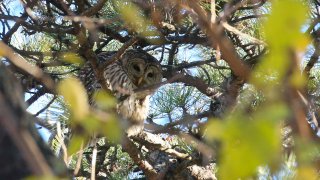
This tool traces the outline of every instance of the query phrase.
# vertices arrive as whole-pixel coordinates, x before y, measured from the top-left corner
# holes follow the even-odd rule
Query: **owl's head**
[[[154,57],[142,50],[138,50],[134,49],[136,50],[128,50],[123,54],[121,60],[120,58],[120,63],[121,63],[124,70],[127,74],[130,79],[137,88],[146,87],[155,84],[160,83],[162,79],[162,73],[160,64]]]

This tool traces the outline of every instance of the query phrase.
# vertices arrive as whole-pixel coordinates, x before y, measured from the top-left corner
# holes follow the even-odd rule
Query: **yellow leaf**
[[[70,109],[73,116],[75,120],[81,120],[86,116],[88,115],[89,111],[89,107],[87,94],[81,82],[76,78],[71,77],[63,80],[59,83],[58,88],[58,93],[62,95],[67,103],[68,104],[70,105]]]
[[[221,161],[221,165],[218,172],[221,179],[233,179],[249,177],[255,174],[258,166],[265,165],[278,165],[281,153],[281,143],[280,124],[281,120],[287,116],[288,112],[286,106],[280,103],[276,103],[274,104],[267,104],[261,107],[248,118],[248,116],[244,114],[237,114],[230,117],[226,120],[220,123],[210,123],[213,126],[218,124],[218,128],[209,130],[212,134],[217,134],[211,131],[217,131],[216,129],[219,128],[217,137],[221,139],[222,144]],[[246,165],[242,165],[244,161]]]
[[[289,55],[289,51],[301,50],[305,48],[310,41],[308,37],[303,33],[301,31],[302,26],[305,24],[307,17],[308,12],[306,7],[301,1],[297,0],[276,0],[272,2],[272,9],[271,14],[265,24],[264,28],[265,32],[266,40],[269,46],[268,48],[270,52],[261,62],[255,70],[252,77],[251,82],[258,87],[264,91],[272,91],[276,92],[277,86],[281,85],[284,78],[287,74],[290,63],[296,63],[291,61],[292,59]],[[302,81],[297,82],[295,82],[299,84],[303,84]],[[271,79],[273,81],[268,81]]]
[[[300,180],[317,180],[319,176],[317,172],[313,167],[304,166],[299,168],[298,169],[297,178],[295,179]]]
[[[77,152],[82,148],[80,147],[85,145],[84,142],[86,142],[85,138],[77,134],[73,134],[73,136],[72,136],[68,146],[67,151],[68,155],[71,155]]]
[[[298,70],[295,70],[290,78],[290,81],[293,86],[299,89],[299,88],[303,88],[306,84],[307,83],[307,79],[304,74],[300,74],[302,73]]]
[[[80,65],[84,63],[83,59],[77,54],[76,53],[68,52],[67,53],[63,53],[63,56],[62,54],[61,59],[65,62],[75,64],[80,64]]]
[[[106,137],[109,140],[115,143],[121,142],[120,141],[122,134],[123,133],[118,120],[114,117],[110,116],[107,120],[106,119],[103,125],[103,132],[102,132]]]
[[[0,49],[0,57],[1,57],[5,56],[5,52],[4,51]]]
[[[117,101],[116,100],[114,96],[112,95],[111,95],[105,91],[99,90],[97,91],[96,91],[93,97],[94,97],[96,105],[101,109],[106,110],[113,108],[117,107],[116,106]]]
[[[118,10],[121,16],[121,17],[130,28],[144,37],[156,36],[160,36],[160,33],[155,29],[157,28],[152,27],[152,22],[144,17],[141,10],[140,10],[138,6],[129,1],[124,1],[117,4],[117,6]],[[149,41],[153,41],[155,44],[154,39],[150,38],[146,39]]]
[[[101,127],[101,122],[94,114],[90,113],[89,115],[85,117],[82,121],[79,122],[84,129],[85,130],[85,134],[89,135],[89,136],[93,134],[95,132],[99,132],[99,130]]]
[[[211,139],[221,139],[223,135],[223,133],[225,130],[225,125],[221,120],[215,119],[210,119],[208,124],[207,124],[205,129],[206,129],[205,135],[206,133],[206,138],[210,140]]]

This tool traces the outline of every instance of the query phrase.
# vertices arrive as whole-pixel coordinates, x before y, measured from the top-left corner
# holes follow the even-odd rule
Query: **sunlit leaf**
[[[4,56],[5,54],[5,53],[1,48],[0,50],[0,57]]]
[[[297,175],[296,179],[298,180],[302,179],[301,180],[305,179],[308,180],[315,180],[319,179],[319,176],[316,170],[317,169],[313,169],[315,168],[311,166],[304,166],[299,168],[298,167]]]
[[[111,108],[115,108],[117,102],[114,96],[110,94],[109,95],[106,91],[98,90],[100,91],[96,91],[93,97],[94,97],[96,105],[101,109],[102,109],[106,110]]]
[[[307,80],[306,76],[298,71],[294,71],[290,79],[290,81],[293,86],[294,87],[299,89],[305,86],[307,82]]]
[[[107,138],[108,139],[113,142],[120,142],[121,137],[123,133],[122,130],[122,129],[119,123],[119,120],[115,117],[110,116],[107,120],[105,120],[102,127],[103,127],[102,132]]]
[[[65,79],[59,83],[58,87],[58,91],[64,98],[66,102],[70,105],[70,109],[73,117],[76,120],[80,120],[84,117],[89,114],[89,108],[88,99],[86,91],[81,83],[78,79],[72,77],[70,78]]]
[[[308,11],[306,6],[298,0],[277,0],[273,1],[271,14],[265,26],[266,39],[268,43],[273,50],[285,50],[289,46],[295,45],[299,46],[299,42],[304,42],[305,37],[301,30],[302,26],[306,20]],[[301,44],[306,46],[306,43]],[[283,10],[287,8],[289,10]],[[281,53],[286,53],[285,51]]]
[[[86,145],[87,144],[83,144],[87,141],[85,141],[86,138],[82,136],[78,135],[80,134],[75,133],[71,138],[70,142],[69,143],[68,150],[67,148],[68,152],[66,152],[70,155],[75,154],[73,153],[79,152],[79,151],[81,148],[82,147]]]
[[[94,134],[97,134],[102,135],[112,142],[120,142],[120,139],[123,132],[118,120],[115,115],[114,112],[96,112],[96,113],[86,116],[83,120],[78,123],[78,124],[82,126],[84,131],[80,134],[90,137]]]
[[[89,114],[91,115],[86,116],[83,120],[79,122],[84,129],[85,131],[86,129],[86,134],[91,135],[96,132],[99,132],[99,130],[101,127],[101,123],[99,119],[93,114]]]
[[[80,64],[80,65],[84,63],[83,59],[77,54],[76,53],[68,52],[67,53],[63,53],[61,57],[62,60],[68,63],[76,64]]]
[[[225,123],[223,123],[223,122],[216,119],[210,119],[208,125],[207,123],[206,131],[207,129],[206,133],[206,137],[209,139],[222,139],[223,137],[223,136],[225,129]]]
[[[231,116],[230,118],[224,121],[216,121],[209,123],[207,134],[209,138],[214,138],[219,140],[223,143],[221,165],[218,172],[222,179],[236,179],[242,177],[248,177],[252,175],[257,171],[257,167],[261,165],[277,164],[280,155],[281,147],[280,123],[282,119],[286,117],[288,113],[286,107],[280,103],[273,105],[266,105],[260,108],[250,117],[240,114]]]
[[[122,1],[115,3],[117,4],[117,8],[121,16],[121,17],[129,27],[130,28],[144,37],[155,36],[159,36],[159,32],[152,26],[152,22],[144,17],[141,12],[141,11],[138,6],[129,1]],[[149,38],[146,40],[152,41],[154,41],[153,40]]]
[[[306,20],[308,11],[305,5],[298,0],[277,0],[272,2],[272,10],[267,22],[265,24],[264,28],[265,32],[266,40],[268,44],[270,52],[262,61],[256,69],[252,77],[252,83],[261,88],[262,89],[266,88],[265,91],[271,91],[281,81],[287,73],[290,64],[296,62],[292,62],[292,52],[305,49],[306,45],[310,42],[308,38],[305,34],[301,32],[301,29],[304,24]],[[295,85],[299,84],[303,84],[303,79],[298,79],[300,80],[292,81]],[[291,9],[289,10],[283,10],[285,9]]]

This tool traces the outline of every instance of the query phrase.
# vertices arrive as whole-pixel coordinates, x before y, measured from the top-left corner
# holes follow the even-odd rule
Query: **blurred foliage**
[[[262,89],[267,92],[274,92],[272,88],[279,86],[285,77],[289,67],[290,62],[295,60],[291,57],[295,55],[295,50],[304,50],[309,42],[308,38],[305,34],[300,31],[302,27],[306,21],[306,15],[308,12],[306,7],[302,5],[300,1],[292,0],[285,0],[283,1],[275,1],[273,4],[272,12],[267,22],[264,27],[266,39],[269,45],[270,52],[260,64],[252,77],[253,78],[252,83],[256,86]],[[300,86],[303,85],[303,76],[299,75],[300,74],[299,69],[295,69],[296,73],[293,73],[292,80],[293,83]],[[291,29],[289,32],[283,33],[283,30],[287,28]],[[283,11],[283,8],[290,8],[290,11]],[[268,88],[265,88],[268,83]],[[269,86],[270,83],[273,86]]]
[[[309,42],[307,37],[301,32],[301,28],[306,20],[307,8],[302,5],[300,1],[292,0],[282,0],[272,2],[271,14],[264,26],[265,38],[269,45],[270,53],[263,59],[254,72],[252,76],[252,84],[262,93],[259,97],[263,97],[263,101],[259,105],[252,113],[248,114],[247,108],[238,108],[238,111],[229,115],[229,117],[222,122],[214,119],[209,122],[207,136],[210,139],[216,139],[222,142],[221,163],[218,173],[221,179],[230,179],[245,178],[254,176],[258,167],[262,165],[268,165],[272,173],[275,169],[279,169],[281,149],[280,132],[282,122],[289,117],[289,108],[282,96],[281,90],[286,80],[290,66],[288,64],[294,64],[294,52],[303,50]],[[293,69],[293,73],[290,74],[289,81],[293,87],[299,88],[303,87],[305,80],[298,67]],[[308,172],[313,170],[312,169],[302,166],[301,175]],[[288,29],[289,26],[290,32],[283,34],[283,29]],[[309,174],[308,177],[315,177],[314,174]],[[298,168],[298,177],[302,177],[299,172]],[[283,11],[289,7],[290,11]]]
[[[216,118],[200,118],[189,122],[178,123],[187,117],[209,111],[215,100],[211,99],[194,87],[178,83],[164,85],[153,95],[149,117],[152,121],[164,126],[171,122],[176,123],[175,127],[182,132],[190,133],[200,139],[205,135],[210,145],[215,148],[217,141],[220,147],[217,158],[219,179],[313,179],[317,175],[312,164],[315,159],[319,158],[319,146],[295,137],[295,153],[287,154],[283,153],[281,129],[292,113],[290,108],[284,98],[284,86],[289,85],[297,89],[303,89],[307,83],[307,89],[309,94],[316,97],[320,95],[319,87],[320,74],[318,64],[311,72],[311,77],[308,81],[301,73],[300,65],[306,62],[294,62],[298,67],[291,67],[292,62],[297,54],[303,51],[310,42],[309,37],[302,33],[309,13],[306,6],[307,1],[291,0],[273,0],[258,8],[236,11],[228,20],[235,28],[255,38],[265,40],[268,44],[268,53],[254,68],[250,81],[242,87],[234,109],[227,111],[222,119]],[[69,76],[78,74],[76,70],[84,63],[80,55],[69,50],[75,50],[77,41],[74,35],[59,35],[48,33],[35,33],[24,28],[20,31],[23,35],[13,38],[13,43],[22,50],[43,52],[44,56],[39,57],[27,55],[26,59],[35,64],[56,62],[69,64],[64,66],[44,66],[43,70],[60,80],[58,91],[60,95],[54,102],[47,111],[39,116],[47,121],[60,122],[53,125],[50,130],[53,136],[49,139],[50,145],[56,154],[62,158],[64,154],[62,144],[67,146],[67,155],[71,157],[68,165],[71,169],[75,169],[80,147],[88,144],[96,134],[107,137],[99,139],[98,145],[107,152],[99,151],[101,158],[105,161],[99,163],[101,171],[106,172],[107,179],[125,179],[132,176],[133,172],[136,167],[128,155],[117,144],[122,133],[117,116],[115,112],[116,100],[113,96],[103,91],[95,92],[95,109],[89,106],[85,90],[79,80]],[[112,22],[104,25],[123,37],[127,35],[138,35],[155,44],[159,43],[151,40],[162,36],[152,20],[150,15],[133,2],[124,0],[107,1],[102,9],[96,16]],[[220,52],[207,46],[188,44],[179,44],[177,52],[173,59],[173,68],[197,61],[208,60],[213,61],[204,65],[187,68],[182,68],[181,72],[201,79],[212,88],[223,91],[232,73],[224,59],[215,59]],[[194,24],[190,15],[183,17],[177,22],[173,21],[171,10],[166,6],[160,10],[169,10],[161,18],[165,21],[176,25],[176,32],[172,32],[167,37],[183,36],[185,32],[192,34],[199,34],[199,38],[205,35],[204,31],[197,29],[198,25]],[[260,45],[254,45],[245,38],[240,38],[231,32],[227,32],[228,37],[236,46],[237,53],[245,61],[260,53],[264,46]],[[94,50],[105,51],[116,51],[123,45],[119,40],[111,39],[105,34],[99,32],[99,36],[103,41],[94,42]],[[177,149],[190,154],[195,153],[197,148],[194,144],[190,144],[178,136],[165,134],[166,140]],[[46,17],[46,7],[34,9],[34,12],[64,27],[71,26],[73,22],[66,20],[58,13],[54,11],[55,16]],[[84,156],[81,167],[84,172],[90,173],[92,147],[87,147],[84,152]],[[164,52],[162,64],[167,65],[169,60],[168,55],[173,45],[153,46],[154,51],[149,52]],[[236,5],[237,1],[216,0],[216,14],[223,13],[225,4],[230,2]],[[208,13],[211,9],[210,3],[201,1],[201,5]],[[249,17],[259,13],[261,18],[250,18],[244,21],[236,21],[240,18]],[[208,122],[206,131],[198,133],[198,127]],[[256,1],[247,1],[249,5]],[[319,99],[314,103],[319,106]],[[102,47],[104,40],[108,43]],[[310,9],[316,10],[309,4]],[[46,21],[39,20],[40,24]]]
[[[64,53],[61,58],[64,61],[68,63],[77,64],[78,64],[82,65],[84,62],[84,61],[80,56],[75,53],[67,52],[68,53]]]
[[[130,1],[125,0],[121,1],[113,1],[115,6],[121,17],[121,19],[124,21],[125,27],[126,25],[130,32],[130,30],[137,33],[148,40],[154,43],[156,43],[157,42],[153,42],[152,36],[160,36],[156,29],[150,20],[145,17],[139,7]]]
[[[207,137],[210,139],[219,139],[223,144],[221,159],[221,165],[218,172],[222,179],[235,179],[239,177],[248,177],[254,175],[258,166],[261,165],[274,165],[279,162],[279,158],[281,145],[280,136],[280,121],[288,115],[288,113],[285,105],[277,104],[279,105],[261,107],[254,113],[249,118],[247,114],[235,114],[224,121],[212,120],[208,125]],[[240,165],[246,161],[245,166]]]
[[[64,98],[66,102],[71,106],[69,106],[70,108],[71,114],[76,121],[82,121],[89,113],[89,107],[87,94],[85,89],[82,84],[78,79],[74,78],[69,78],[60,82],[60,83],[57,89],[58,89],[59,94],[61,94]]]
[[[121,129],[114,113],[114,111],[107,113],[102,112],[100,113],[96,113],[91,110],[89,106],[87,94],[81,82],[75,78],[71,77],[61,81],[58,86],[58,91],[64,98],[69,108],[71,116],[69,118],[70,124],[74,131],[70,141],[68,150],[68,154],[73,154],[79,151],[81,147],[85,147],[88,142],[90,142],[90,138],[96,138],[95,135],[102,134],[110,140],[114,142],[119,142],[120,139]],[[101,107],[105,110],[113,109],[116,105],[116,102],[113,97],[105,92],[99,92],[95,98],[97,102],[98,107]]]

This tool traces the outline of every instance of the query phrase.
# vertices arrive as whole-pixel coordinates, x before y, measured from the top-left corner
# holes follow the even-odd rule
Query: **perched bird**
[[[162,78],[162,73],[160,64],[154,57],[142,50],[132,49],[126,51],[118,60],[104,68],[103,75],[108,88],[118,100],[117,107],[117,111],[121,119],[126,121],[130,126],[137,125],[141,128],[141,125],[147,117],[149,105],[149,98],[153,91],[147,91],[135,92],[135,90],[161,82]],[[80,71],[79,76],[85,87],[88,92],[89,100],[90,104],[94,104],[94,92],[102,88],[95,75],[90,63],[87,63]],[[97,55],[99,61],[98,65],[101,65],[105,62],[111,59],[112,55],[117,52],[104,52]]]

